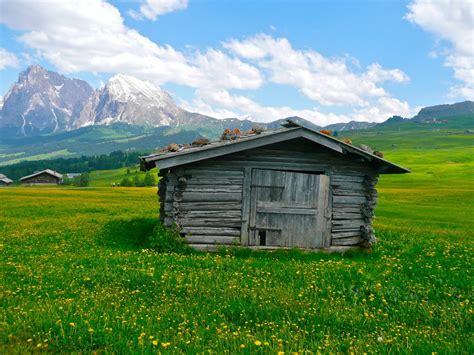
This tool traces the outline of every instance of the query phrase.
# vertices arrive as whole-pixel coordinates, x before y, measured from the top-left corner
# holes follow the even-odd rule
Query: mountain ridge
[[[236,128],[245,130],[256,124],[269,128],[277,128],[288,117],[267,123],[261,123],[235,118],[220,119],[185,110],[179,107],[169,93],[150,83],[125,74],[115,74],[102,88],[94,89],[85,81],[78,79],[72,79],[37,65],[32,65],[19,74],[18,80],[0,101],[0,129],[9,134],[24,136],[44,135],[74,130],[93,125],[107,125],[118,123],[151,127],[162,127],[166,126],[191,130],[197,129],[201,132],[213,132],[217,129]],[[459,103],[432,106],[421,109],[418,114],[411,118],[394,116],[381,123],[358,121],[336,123],[321,127],[301,117],[289,117],[299,123],[313,129],[325,129],[333,131],[349,131],[381,128],[408,121],[430,123],[454,115],[474,114],[474,102],[466,101]]]

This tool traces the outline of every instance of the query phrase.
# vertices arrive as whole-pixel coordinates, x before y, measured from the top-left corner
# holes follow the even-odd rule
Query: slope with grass
[[[380,200],[375,225],[379,242],[371,253],[336,255],[306,254],[295,251],[276,252],[224,251],[218,254],[204,254],[196,252],[160,253],[149,249],[158,234],[163,241],[163,230],[156,227],[158,211],[155,188],[0,188],[1,210],[0,214],[1,264],[3,274],[0,343],[2,353],[24,353],[36,349],[44,351],[138,353],[175,352],[259,353],[266,352],[318,352],[473,353],[473,336],[473,223],[470,212],[474,207],[473,164],[474,142],[471,136],[424,133],[420,140],[415,136],[402,140],[395,132],[382,136],[369,132],[364,136],[351,135],[356,144],[360,139],[385,152],[386,157],[411,168],[413,173],[401,176],[382,176],[378,187]],[[115,171],[109,177],[105,171],[97,177],[96,184],[106,185],[124,171]]]
[[[119,184],[124,179],[128,179],[133,181],[136,175],[142,182],[145,177],[146,173],[140,171],[138,167],[133,168],[122,168],[110,170],[97,170],[90,173],[90,186],[95,187],[105,187]],[[156,169],[153,169],[148,172],[153,175],[157,178],[157,173]]]

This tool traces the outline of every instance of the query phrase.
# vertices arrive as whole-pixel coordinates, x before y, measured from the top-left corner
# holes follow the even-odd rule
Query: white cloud
[[[287,39],[260,35],[242,41],[234,40],[224,43],[224,49],[211,48],[201,51],[194,49],[182,52],[168,45],[160,45],[125,25],[120,12],[113,6],[104,0],[65,1],[49,0],[47,7],[44,2],[28,1],[1,1],[0,22],[21,33],[17,39],[33,50],[36,55],[54,65],[59,71],[69,73],[84,71],[96,73],[123,73],[151,81],[156,84],[174,83],[196,89],[195,99],[185,104],[185,108],[221,118],[232,117],[251,117],[260,121],[269,121],[289,116],[300,116],[321,125],[354,119],[368,121],[385,119],[392,114],[405,114],[410,111],[409,104],[392,97],[381,85],[387,81],[402,83],[408,81],[408,76],[399,69],[386,69],[376,62],[361,70],[355,58],[328,58],[313,50],[295,50]],[[234,94],[232,90],[261,90],[266,82],[293,86],[303,94],[315,102],[315,107],[296,110],[283,104],[275,107],[263,105],[241,94]],[[346,114],[334,114],[321,111],[316,105],[345,105],[348,109]]]
[[[124,25],[123,20],[118,10],[110,4],[102,0],[67,1],[51,0],[46,7],[43,2],[3,1],[0,16],[0,22],[15,30],[26,31],[18,39],[24,43],[63,72],[74,72],[85,71],[107,73],[125,73],[152,81],[159,85],[170,82],[197,88],[212,86],[243,89],[247,88],[256,89],[262,82],[259,70],[235,58],[231,58],[219,51],[209,50],[204,53],[196,52],[190,55],[185,55],[170,46],[161,46]]]
[[[409,21],[419,26],[426,31],[433,33],[439,39],[448,42],[451,46],[446,50],[447,54],[445,62],[446,66],[453,68],[455,78],[460,81],[460,84],[450,89],[450,95],[474,99],[474,5],[472,1],[468,0],[438,0],[434,1],[420,0],[414,0],[408,7],[409,11],[406,16]]]
[[[19,61],[15,54],[12,53],[8,51],[3,48],[0,48],[0,70],[2,70],[8,67],[16,67],[19,65]]]
[[[366,78],[374,83],[386,81],[391,81],[401,83],[409,81],[409,77],[405,73],[399,69],[391,69],[389,70],[383,69],[379,63],[375,63],[368,66],[366,74]]]
[[[321,112],[317,107],[297,110],[287,106],[279,106],[275,107],[263,106],[245,96],[239,95],[233,95],[225,90],[210,90],[197,90],[195,98],[191,103],[185,102],[181,106],[189,111],[198,112],[218,118],[227,118],[231,117],[246,118],[261,122],[269,122],[286,117],[297,116],[304,118],[322,126],[338,122],[361,121],[382,122],[394,115],[399,115],[405,117],[412,117],[420,108],[414,109],[406,102],[390,97],[380,97],[369,106],[361,108],[357,108],[346,114],[338,114]]]
[[[412,108],[406,101],[402,101],[398,99],[390,97],[382,97],[377,99],[374,103],[367,107],[356,110],[351,114],[351,118],[356,121],[364,121],[383,122],[388,118],[396,115],[404,117],[411,117],[419,111],[420,107]]]
[[[274,38],[264,33],[241,41],[235,39],[224,43],[224,47],[259,67],[269,75],[269,80],[278,84],[285,84],[295,87],[305,96],[323,105],[352,105],[365,106],[369,104],[369,99],[390,96],[378,83],[383,81],[408,82],[408,76],[399,69],[386,70],[377,63],[370,65],[366,71],[358,72],[352,69],[346,58],[328,58],[313,50],[296,50],[286,38]]]
[[[188,0],[146,0],[140,7],[139,13],[132,11],[128,12],[132,17],[136,19],[140,19],[144,17],[153,21],[156,20],[157,17],[174,11],[186,9],[188,5]]]

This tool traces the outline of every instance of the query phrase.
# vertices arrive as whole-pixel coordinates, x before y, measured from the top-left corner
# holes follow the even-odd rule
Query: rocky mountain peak
[[[18,129],[17,133],[23,135],[43,133],[50,133],[74,128],[74,122],[81,112],[83,104],[93,94],[93,89],[87,82],[77,79],[70,79],[59,74],[48,70],[38,65],[31,65],[24,71],[20,73],[18,81],[13,84],[5,96],[0,118],[0,127]]]

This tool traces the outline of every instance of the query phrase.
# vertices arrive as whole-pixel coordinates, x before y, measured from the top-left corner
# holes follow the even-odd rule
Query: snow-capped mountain
[[[93,90],[85,81],[67,78],[59,74],[45,69],[37,65],[32,65],[20,74],[18,82],[14,84],[4,98],[4,105],[0,112],[0,128],[8,128],[18,135],[28,135],[52,133],[76,129],[92,125],[106,125],[116,123],[124,123],[136,125],[157,127],[162,126],[180,126],[188,124],[197,124],[214,119],[210,117],[186,111],[177,106],[170,94],[149,82],[141,80],[131,76],[120,74],[114,75],[102,89]]]
[[[175,103],[171,96],[166,92],[149,82],[140,80],[134,77],[122,74],[118,74],[111,78],[104,88],[96,91],[87,102],[78,122],[79,126],[83,126],[97,124],[108,124],[120,122],[139,125],[152,126],[173,126],[178,115],[182,115],[183,111]]]
[[[33,65],[20,73],[18,81],[14,83],[3,99],[3,106],[0,113],[0,127],[15,129],[18,134],[24,135],[50,133],[76,128],[76,121],[79,116],[85,102],[93,93],[92,87],[85,81],[67,78],[57,73],[45,69],[37,65]]]

